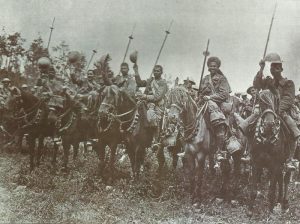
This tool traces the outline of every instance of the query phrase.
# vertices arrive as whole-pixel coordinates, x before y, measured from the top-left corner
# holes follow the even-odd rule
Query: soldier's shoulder
[[[286,78],[284,78],[279,81],[280,85],[288,87],[290,87],[294,86],[294,82],[293,81]]]
[[[167,85],[167,81],[164,79],[160,79],[158,82],[158,84],[163,85]]]

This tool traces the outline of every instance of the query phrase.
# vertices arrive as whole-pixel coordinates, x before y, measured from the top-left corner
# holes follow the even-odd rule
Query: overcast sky
[[[138,62],[141,74],[145,79],[149,76],[165,35],[165,31],[173,19],[174,21],[171,31],[159,60],[159,64],[163,65],[165,73],[174,77],[179,76],[181,80],[189,76],[199,83],[203,61],[203,52],[206,46],[207,39],[210,38],[210,54],[219,57],[222,62],[221,69],[228,78],[233,91],[243,91],[252,84],[253,77],[258,69],[258,63],[262,56],[273,11],[275,4],[275,0],[194,0],[169,1],[163,0],[27,0],[0,0],[0,25],[5,27],[7,32],[21,32],[22,36],[29,42],[36,38],[39,32],[47,43],[49,32],[49,28],[55,16],[55,27],[52,38],[52,46],[57,45],[60,41],[65,40],[73,50],[83,51],[89,60],[93,48],[98,51],[95,59],[100,58],[102,54],[110,53],[113,59],[111,63],[113,70],[117,72],[124,55],[129,36],[135,23],[134,39],[130,47],[129,52],[137,50],[139,54]],[[284,61],[284,76],[295,81],[297,91],[300,86],[300,79],[298,74],[300,70],[300,17],[298,13],[300,9],[300,1],[296,0],[279,0],[271,36],[268,52],[278,52]]]

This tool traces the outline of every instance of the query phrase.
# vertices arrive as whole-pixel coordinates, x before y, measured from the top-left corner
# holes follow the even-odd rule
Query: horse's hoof
[[[201,203],[199,201],[194,203],[193,202],[193,206],[195,209],[199,209],[201,207]]]
[[[246,213],[247,217],[251,218],[253,216],[253,212],[251,210],[247,210]]]
[[[282,212],[286,213],[289,209],[289,204],[288,200],[284,199],[286,200],[283,200],[282,204],[281,202],[281,206]]]

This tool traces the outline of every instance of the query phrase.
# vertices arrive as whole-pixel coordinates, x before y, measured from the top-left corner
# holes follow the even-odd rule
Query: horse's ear
[[[21,94],[20,88],[19,90],[18,88],[14,86],[10,88],[9,89],[10,93],[11,91],[11,95],[16,96],[14,95],[20,96]]]

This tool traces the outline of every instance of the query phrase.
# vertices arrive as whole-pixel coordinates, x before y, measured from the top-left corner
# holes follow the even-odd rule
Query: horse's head
[[[114,114],[117,110],[118,105],[119,107],[120,100],[120,96],[121,92],[119,88],[117,86],[113,85],[109,86],[108,86],[102,91],[101,95],[102,101],[99,108],[99,116],[102,117],[106,117],[111,114]]]
[[[176,123],[181,120],[185,117],[189,115],[193,117],[194,116],[197,109],[197,107],[195,103],[189,95],[185,88],[181,87],[176,87],[172,89],[171,89],[168,96],[167,103],[167,108],[169,108],[168,115],[168,120],[173,123]]]
[[[262,113],[261,120],[261,131],[264,136],[265,137],[267,138],[272,136],[276,134],[278,132],[279,120],[278,116],[271,110],[269,108]]]
[[[18,111],[23,107],[23,103],[24,103],[22,98],[22,94],[21,90],[16,87],[12,87],[10,90],[10,94],[6,103],[6,109],[7,107],[9,111]]]

